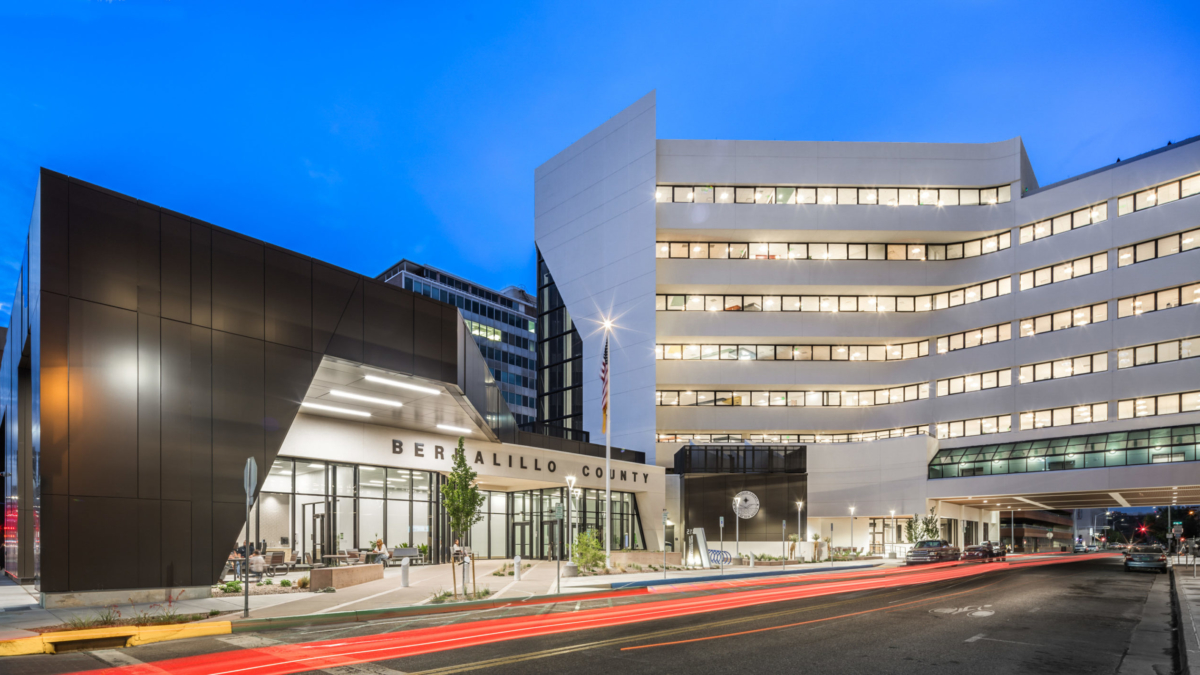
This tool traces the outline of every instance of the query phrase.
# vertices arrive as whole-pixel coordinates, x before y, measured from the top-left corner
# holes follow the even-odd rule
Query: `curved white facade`
[[[585,317],[611,306],[631,307],[619,322],[625,348],[615,356],[614,430],[621,446],[658,454],[658,464],[669,464],[679,438],[816,441],[861,438],[848,435],[892,429],[927,434],[929,455],[941,448],[1200,422],[1200,410],[1181,397],[1177,413],[1146,414],[1146,398],[1200,391],[1200,359],[1181,356],[1168,363],[1122,367],[1123,349],[1200,335],[1200,247],[1200,194],[1181,196],[1200,184],[1200,143],[1185,142],[1040,189],[1020,138],[988,144],[870,143],[654,140],[651,177],[645,135],[612,140],[626,115],[653,129],[653,93],[542,167],[537,174],[536,243],[561,288],[574,277],[577,291],[562,293],[572,316]],[[867,514],[887,516],[889,509],[871,480],[822,495],[821,470],[852,473],[865,459],[835,446],[809,445],[813,517],[843,515],[845,503],[879,501]],[[721,346],[889,346],[928,340],[927,355],[901,360],[759,360]],[[1003,235],[1009,246],[962,259],[827,259],[827,244],[945,245]],[[820,256],[712,260],[702,248],[714,243],[821,243]],[[929,397],[889,399],[856,406],[800,404],[795,392],[855,392],[926,384]],[[798,188],[812,188],[818,203],[717,203],[724,188],[754,188],[759,202],[774,188],[779,199],[800,201]],[[584,157],[608,155],[609,168],[568,187],[549,174]],[[924,512],[924,470],[904,477],[897,513]],[[585,361],[585,428],[599,432],[595,357]],[[877,311],[873,297],[930,297],[931,311]],[[878,201],[887,189],[920,191],[916,204],[890,206]],[[1009,197],[973,205],[952,205],[956,188],[969,200],[978,188]],[[1009,339],[966,347],[983,328],[1008,326]],[[640,167],[637,179],[610,185],[621,163]],[[952,380],[986,375],[993,388],[973,390]],[[1158,245],[1161,258],[1129,246],[1174,235]],[[985,283],[999,280],[1010,291],[975,297]],[[846,312],[811,303],[852,296]],[[818,311],[772,311],[774,301],[797,309],[805,297]],[[699,392],[725,404],[678,404]],[[609,290],[588,292],[600,269]],[[586,354],[598,352],[601,341],[584,336]],[[689,203],[690,189],[697,192],[715,203]],[[951,300],[936,310],[932,298],[943,291]],[[848,188],[871,205],[838,203],[855,197]],[[1200,338],[1182,351],[1200,355]],[[571,195],[550,208],[551,194]],[[876,441],[881,453],[899,441]],[[1140,298],[1140,312],[1124,317]],[[941,201],[929,190],[947,190]],[[1163,308],[1148,311],[1147,298]],[[608,209],[609,221],[593,217]]]

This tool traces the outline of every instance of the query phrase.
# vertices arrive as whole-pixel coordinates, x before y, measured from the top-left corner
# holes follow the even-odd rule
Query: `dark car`
[[[974,560],[986,562],[992,558],[992,549],[987,543],[968,546],[963,549],[961,556],[961,560]]]
[[[992,547],[992,557],[995,559],[1006,559],[1007,551],[1007,546],[1002,542],[986,542]]]
[[[1126,552],[1124,558],[1124,571],[1129,572],[1135,569],[1150,569],[1163,572],[1167,572],[1167,554],[1159,545],[1137,545],[1129,548]]]
[[[906,556],[906,564],[911,565],[915,564],[954,561],[959,560],[961,556],[958,548],[953,546],[947,540],[923,540],[915,543]]]

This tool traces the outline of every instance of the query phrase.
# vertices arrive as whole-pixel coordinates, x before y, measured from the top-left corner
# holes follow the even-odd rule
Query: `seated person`
[[[380,539],[375,542],[374,548],[369,552],[375,556],[373,562],[380,563],[386,567],[390,555],[386,548],[382,539]]]
[[[257,575],[257,579],[261,581],[262,577],[266,570],[266,565],[264,557],[259,553],[252,553],[248,561],[249,567],[249,572],[252,574]]]

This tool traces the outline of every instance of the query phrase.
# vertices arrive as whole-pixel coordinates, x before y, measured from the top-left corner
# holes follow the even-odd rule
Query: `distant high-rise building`
[[[483,286],[436,268],[403,259],[376,278],[380,280],[458,307],[488,363],[504,398],[519,425],[534,421],[536,396],[535,386],[536,374],[535,328],[537,315],[535,298],[518,286],[509,286],[499,291]]]

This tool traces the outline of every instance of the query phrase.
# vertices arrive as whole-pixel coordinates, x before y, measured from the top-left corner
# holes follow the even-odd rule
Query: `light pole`
[[[1111,511],[1107,511],[1103,514],[1098,514],[1093,517],[1093,530],[1092,537],[1094,541],[1096,538],[1095,531],[1097,526],[1096,525],[1096,520],[1102,516],[1106,518],[1106,523],[1104,531],[1106,531],[1108,527],[1107,517],[1111,515]]]
[[[609,350],[609,339],[613,326],[611,319],[604,319],[603,324],[605,338],[602,371],[603,398],[602,402],[604,417],[605,449],[605,568],[611,568],[611,502],[610,498],[611,460],[611,390],[612,368]]]
[[[573,554],[572,548],[571,523],[571,512],[572,500],[576,478],[574,475],[568,475],[565,479],[568,486],[567,494],[566,517],[566,527],[568,560],[571,561]]]
[[[853,527],[855,508],[854,506],[849,507],[850,515],[850,535],[851,553],[853,554],[855,548],[855,544],[853,536]]]
[[[738,513],[738,508],[740,504],[740,497],[735,496],[734,503],[735,527],[735,553],[740,559],[740,517]]]
[[[893,508],[890,512],[892,522],[892,531],[893,547],[893,553],[895,550],[895,545],[897,537],[896,534],[896,530],[895,511]]]
[[[797,500],[797,505],[798,517],[797,521],[798,549],[798,557],[802,562],[802,552],[799,546],[802,541],[804,533],[802,523],[802,516],[803,500]]]

